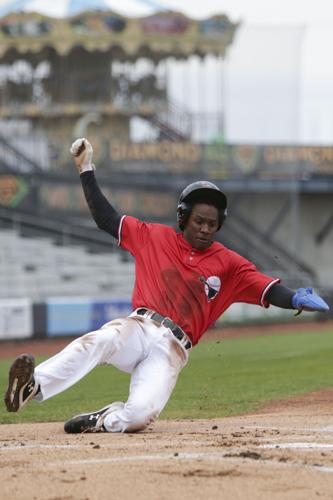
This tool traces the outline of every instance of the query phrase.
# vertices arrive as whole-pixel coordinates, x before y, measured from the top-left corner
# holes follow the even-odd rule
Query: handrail
[[[242,254],[244,254],[244,249],[248,244],[252,247],[248,258],[251,260],[256,260],[258,264],[262,267],[278,269],[285,273],[286,272],[293,275],[300,274],[310,282],[314,283],[317,279],[315,271],[304,262],[296,257],[286,249],[277,243],[272,241],[266,234],[262,233],[252,224],[238,213],[234,211],[232,219],[224,229],[221,240],[226,240],[230,239],[233,247],[237,246],[237,243],[240,244]],[[244,234],[244,229],[246,232],[246,237]]]
[[[0,135],[0,143],[2,160],[6,166],[6,170],[12,171],[27,172],[39,172],[43,170],[41,166],[21,152],[21,151],[14,146],[6,139]],[[11,162],[6,158],[11,155],[17,162],[16,166],[13,169],[11,166]]]
[[[257,239],[261,247],[264,246],[273,254],[277,252],[280,256],[284,258],[286,262],[290,263],[294,266],[296,266],[304,272],[308,274],[311,278],[315,278],[316,274],[313,269],[304,262],[278,243],[270,238],[270,236],[258,230],[252,223],[237,212],[233,215],[238,222],[249,229],[252,236]]]
[[[173,101],[166,99],[161,109],[157,109],[155,114],[145,116],[145,118],[158,127],[170,141],[181,140],[190,140],[192,132],[192,114],[180,105]]]

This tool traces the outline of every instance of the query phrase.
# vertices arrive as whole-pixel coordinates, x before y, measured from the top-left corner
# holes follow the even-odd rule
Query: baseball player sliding
[[[227,215],[227,196],[215,185],[206,181],[195,182],[186,187],[180,196],[177,211],[180,233],[165,225],[146,223],[127,215],[121,216],[103,195],[96,181],[92,160],[93,148],[87,139],[78,139],[72,145],[71,149],[90,211],[98,226],[118,240],[119,245],[135,257],[136,276],[132,298],[133,310],[129,317],[113,320],[94,331],[77,338],[63,350],[36,367],[33,355],[21,354],[10,367],[8,388],[5,397],[7,411],[16,412],[33,399],[42,402],[67,389],[91,371],[98,364],[110,364],[132,375],[127,402],[114,402],[99,410],[75,416],[65,423],[65,432],[72,433],[104,431],[109,432],[130,432],[142,430],[157,418],[169,399],[181,370],[185,365],[192,349],[206,331],[230,305],[236,302],[243,302],[267,307],[271,304],[281,308],[311,311],[328,311],[328,305],[310,289],[300,288],[295,292],[279,283],[279,279],[268,276],[258,271],[252,263],[214,240]]]

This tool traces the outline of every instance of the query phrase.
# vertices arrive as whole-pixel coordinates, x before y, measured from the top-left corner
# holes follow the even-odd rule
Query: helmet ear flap
[[[219,225],[218,230],[220,230],[224,223],[226,219],[227,215],[227,209],[223,209],[225,210],[219,210]]]
[[[183,231],[185,228],[186,223],[190,215],[191,211],[191,207],[188,203],[182,202],[178,204],[177,209],[177,221],[180,229]]]

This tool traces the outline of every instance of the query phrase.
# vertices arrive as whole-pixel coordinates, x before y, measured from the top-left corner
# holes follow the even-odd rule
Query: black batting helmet
[[[227,215],[227,197],[216,185],[208,181],[197,181],[187,186],[182,192],[178,200],[177,213],[177,219],[180,230],[184,230],[187,221],[190,215],[193,205],[200,202],[211,204],[217,207],[219,215],[219,225],[218,229],[220,229]]]

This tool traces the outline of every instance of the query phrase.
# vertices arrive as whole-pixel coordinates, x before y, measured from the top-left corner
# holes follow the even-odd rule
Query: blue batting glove
[[[329,306],[322,298],[315,294],[313,292],[312,288],[299,288],[295,293],[292,298],[292,304],[293,308],[298,310],[300,313],[302,310],[309,311],[317,311],[324,312],[329,310]]]

